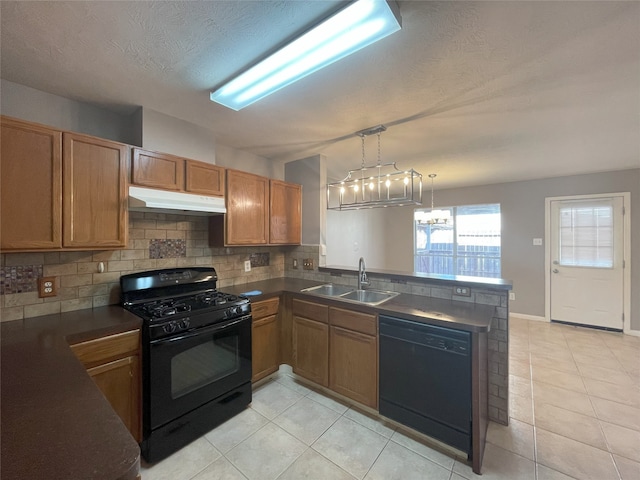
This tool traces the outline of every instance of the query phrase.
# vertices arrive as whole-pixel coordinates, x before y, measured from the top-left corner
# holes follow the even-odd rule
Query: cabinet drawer
[[[376,335],[377,331],[376,319],[375,315],[332,307],[330,309],[330,325],[337,326],[370,335]]]
[[[328,306],[296,299],[293,299],[292,311],[294,316],[298,316],[318,321],[324,323],[328,323],[329,310]]]
[[[133,330],[76,344],[69,346],[79,360],[88,368],[104,362],[108,360],[118,358],[139,350],[140,340],[140,330]]]
[[[252,316],[254,321],[265,317],[277,314],[279,306],[279,297],[274,298],[254,303],[251,304]]]

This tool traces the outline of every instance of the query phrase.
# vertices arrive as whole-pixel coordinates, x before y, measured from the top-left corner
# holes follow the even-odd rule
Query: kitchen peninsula
[[[429,287],[423,284],[417,294],[402,293],[383,303],[375,306],[315,294],[306,290],[323,282],[294,278],[284,278],[249,283],[226,288],[230,293],[241,294],[246,292],[259,293],[251,297],[253,304],[258,305],[275,297],[280,297],[278,360],[274,363],[292,365],[295,373],[330,392],[347,398],[378,412],[378,371],[374,368],[374,397],[367,397],[366,391],[371,389],[371,380],[363,379],[359,371],[345,372],[341,365],[376,365],[380,359],[378,355],[378,316],[389,316],[422,324],[468,333],[471,339],[472,353],[469,388],[472,392],[472,425],[471,444],[468,451],[475,472],[480,474],[491,398],[491,381],[499,381],[497,377],[490,379],[490,335],[498,316],[503,314],[501,304],[511,286],[507,281],[494,281],[504,294],[485,292],[486,284],[480,279],[437,279],[440,287]],[[461,286],[466,286],[466,301],[460,301],[456,298],[439,298]],[[340,285],[352,283],[349,278],[335,278],[336,269],[331,269],[334,274],[334,283]],[[254,355],[260,334],[254,330]],[[365,385],[363,394],[357,386],[349,387],[350,383],[354,385]],[[356,339],[350,343],[339,336]],[[407,283],[404,290],[411,291],[411,285]],[[368,317],[374,322],[367,327]],[[494,416],[498,417],[498,410],[494,409]],[[367,349],[366,343],[374,345]]]

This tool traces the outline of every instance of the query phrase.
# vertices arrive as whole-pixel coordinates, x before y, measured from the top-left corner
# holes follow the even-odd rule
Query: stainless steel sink
[[[398,295],[398,292],[375,290],[358,290],[348,286],[329,284],[325,284],[303,289],[300,291],[302,292],[324,296],[333,297],[351,302],[375,306],[383,303]]]
[[[301,290],[301,292],[310,293],[327,296],[337,297],[353,291],[353,287],[345,286],[341,285],[327,284],[317,286],[308,288]]]
[[[343,299],[370,305],[379,305],[399,295],[398,292],[371,290],[354,290],[339,297]]]

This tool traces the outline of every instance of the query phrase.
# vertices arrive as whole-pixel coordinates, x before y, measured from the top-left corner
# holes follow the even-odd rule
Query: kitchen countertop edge
[[[316,300],[338,307],[371,313],[377,313],[434,325],[480,333],[489,331],[495,310],[494,306],[414,295],[401,293],[396,297],[380,305],[372,306],[356,303],[337,298],[302,292],[300,290],[326,283],[318,281],[290,278],[283,278],[267,280],[219,288],[226,292],[238,295],[246,292],[258,290],[261,294],[248,297],[254,302],[267,299],[285,293],[291,294],[311,300]]]
[[[378,277],[382,277],[397,281],[410,281],[419,283],[424,282],[435,283],[441,285],[449,285],[454,284],[460,286],[465,286],[479,288],[507,290],[512,290],[512,281],[500,278],[478,277],[454,275],[434,274],[419,273],[415,272],[410,273],[392,270],[374,269],[366,269],[367,276],[374,278]],[[357,275],[359,270],[346,266],[322,266],[317,268],[320,272],[327,273],[334,275],[350,274]]]
[[[0,409],[2,431],[0,475],[4,478],[91,478],[95,480],[136,480],[140,469],[140,451],[139,446],[71,350],[68,345],[140,328],[142,320],[116,305],[1,323],[1,369],[2,401]]]

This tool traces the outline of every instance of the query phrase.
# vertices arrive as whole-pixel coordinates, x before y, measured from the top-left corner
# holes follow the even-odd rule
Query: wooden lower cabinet
[[[378,406],[378,352],[377,319],[376,315],[341,308],[331,307],[329,313],[330,334],[329,339],[330,354],[329,359],[329,369],[330,375],[329,388],[334,391],[376,410]]]
[[[297,374],[323,386],[328,386],[328,325],[315,321],[299,317],[294,317],[294,362],[293,371]]]
[[[83,363],[88,373],[119,416],[136,441],[141,442],[141,376],[140,353],[140,330],[133,330],[71,345],[71,349],[79,360]]]
[[[293,372],[325,387],[329,386],[329,340],[328,309],[326,305],[294,299],[292,308],[293,316]]]
[[[252,324],[252,382],[259,380],[277,371],[279,367],[280,359],[280,333],[278,317],[279,298],[274,298],[252,304],[253,323]]]
[[[330,354],[329,369],[330,375],[329,388],[334,391],[372,408],[377,409],[378,402],[377,381],[377,337],[356,332],[331,325],[329,334]]]
[[[110,404],[137,441],[142,440],[139,436],[140,414],[140,360],[137,354],[86,370]]]

